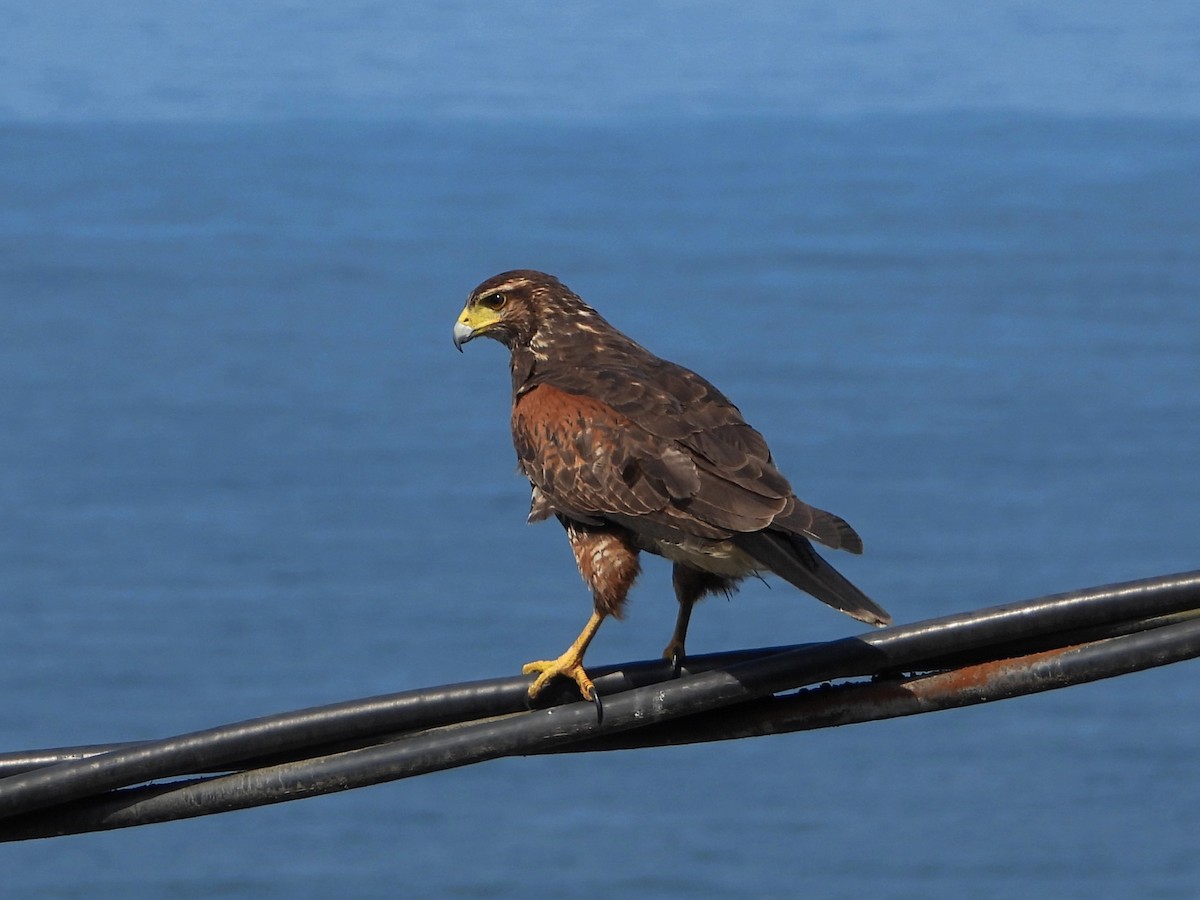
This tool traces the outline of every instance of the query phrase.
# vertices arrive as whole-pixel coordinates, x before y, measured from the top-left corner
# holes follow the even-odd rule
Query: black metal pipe
[[[527,692],[532,676],[513,676],[395,693],[267,716],[159,740],[0,753],[0,818],[38,808],[31,804],[52,788],[56,804],[99,792],[151,780],[208,772],[226,772],[263,759],[288,758],[297,752],[329,748],[398,733],[526,711],[529,707]],[[675,676],[669,661],[658,660],[592,669],[598,689],[605,695],[671,679]],[[685,671],[692,673],[725,667],[738,662],[810,646],[794,646],[734,651],[689,658]],[[552,703],[571,702],[578,697],[565,685],[552,685],[539,700]]]
[[[321,708],[140,745],[80,761],[67,762],[0,780],[0,809],[10,815],[77,799],[77,803],[0,822],[0,840],[125,826],[265,804],[391,780],[506,755],[543,752],[598,735],[612,734],[728,706],[830,679],[899,671],[955,653],[1084,628],[1096,628],[1200,607],[1200,572],[1069,593],[875,632],[859,637],[744,659],[716,669],[606,697],[604,723],[598,723],[591,705],[579,703],[446,728],[435,727],[385,744],[213,778],[96,795],[118,786],[198,770],[187,765],[212,765],[214,759],[299,749],[318,735],[320,742],[346,737],[347,717],[364,723],[408,694]],[[480,711],[478,691],[512,708],[528,680],[505,679],[498,682],[426,692],[415,703],[431,721]],[[385,716],[370,727],[395,728],[395,721]]]
[[[587,752],[681,745],[797,732],[931,712],[1002,700],[1127,674],[1200,657],[1200,620],[1192,618],[1141,633],[1124,635],[1060,649],[1040,651],[1023,656],[976,663],[956,669],[906,677],[849,682],[767,697],[728,709],[704,713],[650,727],[575,743],[562,749],[566,752]]]

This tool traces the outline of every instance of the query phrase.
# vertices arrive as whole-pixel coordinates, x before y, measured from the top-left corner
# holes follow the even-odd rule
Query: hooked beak
[[[463,345],[473,339],[478,333],[470,326],[461,320],[455,323],[453,330],[453,339],[456,349],[462,352]]]

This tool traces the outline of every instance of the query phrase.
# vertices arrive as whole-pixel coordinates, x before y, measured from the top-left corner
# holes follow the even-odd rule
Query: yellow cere
[[[479,305],[468,305],[461,313],[458,321],[475,331],[479,331],[499,320],[501,316],[499,312]]]

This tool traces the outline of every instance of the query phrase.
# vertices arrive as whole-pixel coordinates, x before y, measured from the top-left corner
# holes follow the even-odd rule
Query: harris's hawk
[[[560,658],[527,663],[525,674],[539,673],[528,692],[534,697],[557,674],[574,679],[585,698],[595,699],[593,684],[581,664],[588,645],[606,616],[620,617],[629,591],[639,573],[639,550],[671,559],[679,609],[675,631],[663,655],[681,664],[691,608],[705,593],[731,591],[744,576],[770,571],[825,603],[869,624],[884,625],[891,617],[816,553],[810,541],[860,554],[862,540],[844,519],[801,502],[775,466],[765,441],[721,392],[693,371],[659,358],[620,332],[555,277],[533,270],[514,270],[487,279],[472,292],[452,331],[456,348],[478,336],[494,338],[511,350],[512,434],[520,469],[532,484],[530,522],[554,516],[563,524],[583,579],[593,592],[594,611],[580,635]]]

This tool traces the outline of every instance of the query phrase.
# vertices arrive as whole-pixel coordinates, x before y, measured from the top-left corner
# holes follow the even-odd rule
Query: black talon
[[[597,724],[601,724],[603,720],[604,711],[602,702],[599,694],[593,686],[591,699],[596,709],[597,715]]]
[[[679,678],[681,674],[684,658],[683,654],[677,651],[672,654],[671,660],[672,670],[672,674],[674,678]]]

